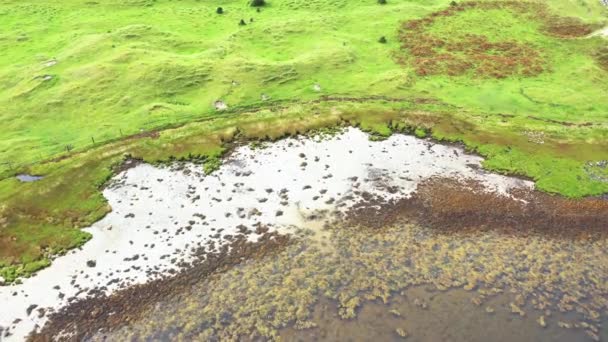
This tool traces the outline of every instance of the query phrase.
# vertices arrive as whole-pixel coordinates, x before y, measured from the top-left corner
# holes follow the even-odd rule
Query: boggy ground
[[[208,264],[202,263],[173,277],[119,292],[109,298],[101,297],[77,302],[52,315],[49,323],[30,340],[42,341],[54,336],[118,340],[147,338],[201,340],[273,339],[300,340],[358,338],[347,322],[366,325],[376,323],[376,336],[384,341],[409,336],[415,340],[429,341],[437,337],[471,336],[483,340],[505,332],[505,325],[519,329],[515,334],[522,340],[564,340],[583,339],[600,340],[607,332],[601,328],[608,306],[608,201],[599,197],[576,201],[523,190],[508,197],[482,192],[482,185],[442,179],[433,179],[422,183],[412,198],[390,203],[367,197],[345,217],[322,228],[303,229],[289,238],[277,236],[226,253],[224,267],[211,274]],[[451,322],[463,317],[462,310],[480,310],[470,317],[482,317],[483,327],[467,327],[475,331],[454,331],[463,324]],[[445,317],[434,322],[436,327],[416,316]],[[393,318],[379,321],[379,315]]]

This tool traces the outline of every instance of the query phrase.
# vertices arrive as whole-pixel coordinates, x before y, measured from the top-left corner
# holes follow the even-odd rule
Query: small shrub
[[[458,6],[457,2],[455,1],[451,1],[450,5],[453,7]]]
[[[383,36],[379,38],[378,42],[383,44],[387,43],[387,38],[386,40],[385,36]]]
[[[266,5],[266,4],[265,0],[252,0],[251,2],[251,6],[254,7],[261,7]]]
[[[217,170],[221,167],[222,163],[222,160],[217,156],[210,156],[204,161],[203,166],[203,167],[205,174],[210,174]]]
[[[245,23],[244,19],[241,19],[239,23],[240,26],[242,26],[246,25],[246,21]]]
[[[416,128],[414,131],[414,135],[417,137],[422,139],[423,138],[427,137],[427,131],[423,128]]]
[[[378,4],[384,5],[387,4],[387,0],[378,0]]]
[[[224,12],[222,7],[218,7],[216,10],[216,13],[219,14],[223,14]]]

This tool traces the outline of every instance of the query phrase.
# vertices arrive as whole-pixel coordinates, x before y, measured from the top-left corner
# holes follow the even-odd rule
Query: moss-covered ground
[[[598,0],[558,0],[549,2],[487,1],[452,4],[446,0],[390,0],[384,6],[373,0],[272,0],[258,10],[243,0],[204,1],[136,0],[65,0],[52,2],[0,0],[0,12],[0,275],[9,280],[47,265],[50,256],[87,242],[89,235],[78,230],[100,218],[109,210],[99,189],[127,155],[154,163],[174,158],[195,159],[211,167],[233,139],[269,139],[342,124],[357,124],[381,137],[401,129],[442,140],[459,141],[486,157],[486,168],[533,178],[541,190],[576,197],[608,193],[608,68],[605,37],[586,38],[589,32],[607,26],[608,10]],[[45,176],[40,182],[22,183],[13,177],[20,172]],[[222,101],[229,108],[217,111],[215,101]]]

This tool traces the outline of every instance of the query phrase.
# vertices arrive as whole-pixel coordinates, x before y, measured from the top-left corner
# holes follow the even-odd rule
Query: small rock
[[[393,315],[397,317],[401,317],[401,313],[397,310],[395,309],[391,309],[389,312]]]
[[[228,109],[228,107],[225,102],[221,101],[222,100],[218,100],[214,102],[214,106],[216,110],[221,111]]]
[[[32,312],[32,311],[38,307],[38,305],[37,304],[33,304],[29,306],[26,310],[27,315],[29,316]]]
[[[514,313],[518,314],[523,317],[524,315],[525,317],[525,312],[516,304],[512,302],[510,304],[511,312]]]
[[[92,318],[96,318],[101,314],[102,310],[100,308],[96,308],[92,310],[90,315],[91,315]]]
[[[413,300],[413,302],[415,306],[419,307],[423,309],[427,309],[428,307],[428,305],[424,302],[417,298]]]
[[[402,338],[407,338],[409,335],[407,331],[401,328],[398,328],[395,330],[397,334],[398,335]]]
[[[92,260],[90,260],[86,262],[86,264],[87,266],[92,268],[95,267],[96,267],[96,261]]]
[[[46,61],[42,64],[46,67],[50,67],[53,66],[57,64],[57,60],[53,59]]]

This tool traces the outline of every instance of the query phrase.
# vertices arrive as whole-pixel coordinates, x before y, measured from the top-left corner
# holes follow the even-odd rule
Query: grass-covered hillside
[[[102,217],[108,209],[99,189],[126,154],[152,162],[181,158],[197,159],[212,169],[227,143],[235,138],[270,138],[344,123],[357,124],[381,137],[399,129],[462,143],[487,157],[486,168],[533,178],[541,190],[574,197],[608,193],[608,40],[592,33],[608,25],[608,9],[597,0],[505,1],[388,0],[384,5],[375,0],[268,0],[263,7],[252,7],[247,0],[62,0],[52,1],[0,0],[0,275],[9,280],[48,264],[49,256],[85,242],[89,237],[78,229]],[[41,174],[46,178],[34,183],[21,183],[13,177],[19,173]]]

